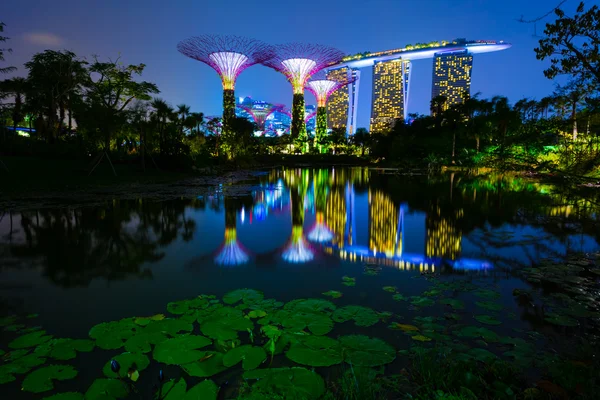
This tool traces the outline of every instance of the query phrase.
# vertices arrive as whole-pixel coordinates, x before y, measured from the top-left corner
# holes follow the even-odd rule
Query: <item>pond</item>
[[[72,204],[0,214],[0,390],[12,399],[64,399],[159,398],[169,399],[258,398],[401,398],[408,391],[416,398],[512,398],[547,394],[589,396],[597,387],[595,352],[585,351],[598,340],[599,309],[600,194],[539,183],[522,177],[494,175],[479,177],[453,173],[433,177],[383,175],[367,168],[275,169],[254,175],[249,192],[228,196],[228,186],[218,186],[195,197],[159,201],[110,199],[92,204]],[[566,368],[564,363],[575,361],[580,369]],[[462,371],[449,377],[447,370]]]

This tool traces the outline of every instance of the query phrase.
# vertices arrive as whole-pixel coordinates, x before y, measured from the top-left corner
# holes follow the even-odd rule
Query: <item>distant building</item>
[[[327,79],[336,80],[340,80],[354,78],[354,82],[339,89],[332,94],[327,103],[327,123],[328,129],[340,128],[344,128],[350,136],[356,131],[358,104],[358,88],[359,90],[358,80],[360,77],[360,70],[343,67],[338,69],[332,70],[327,73]]]
[[[370,132],[380,132],[388,130],[399,119],[405,119],[407,110],[406,105],[408,99],[411,65],[410,61],[399,59],[389,61],[375,63],[373,70],[373,99],[371,113]]]
[[[316,105],[306,105],[305,108],[305,114],[306,126],[307,132],[311,133],[313,136],[316,128],[316,109],[317,109]]]
[[[438,96],[443,96],[447,99],[443,108],[444,110],[456,104],[460,104],[470,95],[471,81],[471,76],[473,65],[473,55],[465,51],[446,53],[439,53],[434,56],[432,91],[432,100]]]
[[[266,117],[265,124],[265,135],[270,136],[280,136],[283,134],[288,133],[291,125],[291,116],[288,112],[282,111],[276,111]],[[272,104],[264,101],[254,100],[250,97],[244,97],[246,98],[239,97],[236,109],[236,116],[239,117],[245,118],[254,123],[254,118],[245,110],[239,106],[249,107],[253,110],[260,110]]]

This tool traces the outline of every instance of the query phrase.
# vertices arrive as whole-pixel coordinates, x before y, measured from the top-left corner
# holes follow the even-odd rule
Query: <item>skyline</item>
[[[208,33],[244,35],[274,44],[296,41],[333,46],[348,54],[393,49],[412,43],[465,38],[503,40],[514,45],[510,51],[485,55],[475,59],[472,94],[479,92],[485,98],[504,94],[513,103],[524,97],[541,98],[551,93],[555,83],[545,78],[542,72],[548,63],[536,60],[533,50],[539,39],[533,37],[534,25],[518,23],[518,17],[534,18],[548,11],[544,1],[538,0],[526,5],[510,0],[501,5],[490,1],[480,1],[475,8],[469,1],[457,1],[450,6],[438,1],[428,1],[428,6],[381,0],[368,1],[362,10],[343,8],[340,1],[329,1],[327,5],[336,6],[338,18],[331,19],[323,26],[318,18],[304,18],[301,24],[289,24],[289,15],[299,15],[298,6],[269,2],[259,9],[247,3],[231,2],[227,4],[191,5],[184,1],[176,6],[158,7],[156,1],[134,1],[124,6],[115,1],[106,1],[102,7],[93,5],[83,6],[71,0],[64,1],[60,6],[51,8],[38,0],[25,3],[9,0],[7,10],[0,18],[7,26],[8,46],[14,50],[7,58],[7,64],[19,67],[16,75],[26,75],[23,65],[33,54],[46,48],[71,50],[89,60],[94,53],[103,58],[117,58],[120,52],[123,63],[143,63],[147,66],[142,78],[157,84],[161,90],[159,96],[173,105],[185,103],[206,115],[218,115],[221,107],[221,82],[213,70],[179,54],[176,49],[177,42],[189,36]],[[266,67],[254,66],[240,75],[235,96],[291,105],[292,97],[284,77]],[[413,75],[409,113],[428,114],[431,91],[432,62],[417,59]],[[359,103],[357,127],[369,127],[371,97],[369,92],[364,92]],[[372,86],[372,74],[366,73],[361,76],[361,87]],[[359,29],[348,31],[346,21],[354,18]],[[307,92],[307,104],[317,104],[313,95]],[[577,4],[568,2],[565,8],[570,11]],[[408,20],[401,19],[402,14],[413,15]],[[221,19],[228,19],[228,24],[218,24]],[[230,14],[232,6],[238,11]],[[537,31],[544,29],[538,23]]]

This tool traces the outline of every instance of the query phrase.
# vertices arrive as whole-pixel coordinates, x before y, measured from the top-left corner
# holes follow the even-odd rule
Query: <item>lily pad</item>
[[[144,333],[138,334],[128,339],[125,343],[125,350],[129,352],[146,353],[151,352],[151,345],[156,345],[165,341],[167,338],[165,335],[159,332],[154,332],[152,333]]]
[[[325,336],[307,336],[292,344],[286,354],[289,359],[297,363],[314,367],[324,367],[338,364],[343,362],[342,349],[338,341]]]
[[[489,363],[497,359],[497,356],[489,351],[481,348],[474,348],[470,350],[469,350],[468,354],[477,360],[485,363]]]
[[[410,337],[414,340],[422,342],[427,342],[432,340],[431,338],[421,335],[418,335]]]
[[[22,390],[35,393],[39,393],[50,390],[54,388],[53,380],[62,380],[73,379],[77,374],[77,370],[69,365],[50,365],[36,370],[27,375],[22,384]]]
[[[342,284],[346,286],[352,287],[356,285],[356,278],[348,277],[349,276],[345,276],[343,277],[342,278]]]
[[[477,315],[473,317],[479,322],[488,325],[500,325],[501,321],[492,316],[486,315]]]
[[[360,366],[368,366],[370,367],[384,365],[390,363],[395,359],[396,355],[395,349],[381,339],[368,337],[363,335],[350,335],[340,337],[339,340],[344,350],[345,361],[353,365]]]
[[[167,309],[169,313],[179,315],[188,313],[191,311],[203,309],[207,308],[210,304],[210,299],[206,296],[200,296],[193,299],[171,302],[167,304]]]
[[[261,318],[267,315],[267,312],[266,312],[262,310],[253,310],[248,313],[248,317],[253,318]]]
[[[227,369],[227,367],[223,365],[223,353],[211,351],[205,351],[199,360],[191,363],[180,365],[190,376],[205,378],[203,377],[209,377],[217,374]]]
[[[219,387],[211,380],[205,380],[191,388],[185,395],[182,399],[185,400],[216,400],[219,392]]]
[[[265,295],[261,292],[253,289],[244,289],[240,289],[229,292],[223,296],[223,302],[226,304],[234,304],[241,300],[243,303],[250,304],[255,303],[263,300],[264,296]]]
[[[491,301],[477,301],[475,304],[479,307],[492,311],[499,311],[503,308],[502,305]]]
[[[198,350],[211,344],[211,340],[203,336],[189,335],[168,339],[156,346],[153,353],[153,357],[156,361],[168,364],[187,364],[201,359],[205,353]]]
[[[41,400],[83,400],[84,398],[83,394],[76,392],[68,392],[64,393],[59,393],[52,396],[46,397],[45,397]]]
[[[406,301],[407,299],[406,297],[401,294],[398,293],[392,296],[392,298],[393,300],[398,301]]]
[[[472,293],[478,297],[488,299],[496,299],[500,297],[500,294],[494,291],[487,289],[479,289]]]
[[[328,314],[336,309],[336,305],[331,302],[327,300],[319,299],[297,299],[289,302],[285,304],[284,309],[293,312],[318,313],[323,313]]]
[[[457,332],[457,336],[462,337],[476,338],[480,338],[491,343],[500,341],[500,337],[494,332],[486,328],[480,327],[468,326],[463,328]]]
[[[184,320],[180,319],[167,318],[160,320],[152,321],[140,332],[145,333],[159,333],[168,334],[175,337],[178,333],[187,332],[191,332],[193,329],[193,324]]]
[[[455,310],[460,309],[464,309],[465,306],[463,301],[456,299],[443,299],[439,301],[440,303],[441,304],[449,306],[453,309]]]
[[[249,345],[242,345],[231,350],[223,356],[223,365],[227,367],[231,367],[242,361],[242,368],[245,370],[251,370],[257,368],[261,363],[265,361],[267,357],[266,353],[262,347],[257,347]]]
[[[183,400],[186,394],[187,386],[186,382],[182,377],[176,381],[175,380],[171,380],[165,383],[162,387],[160,391],[160,400]],[[158,395],[154,399],[159,399]]]
[[[574,327],[579,325],[578,321],[577,320],[565,315],[559,315],[554,313],[550,313],[545,316],[545,321],[554,325],[564,326],[569,327]]]
[[[59,360],[69,360],[75,358],[78,352],[88,352],[92,351],[95,345],[93,341],[85,339],[53,339],[37,347],[35,351],[36,353]]]
[[[134,322],[139,325],[145,326],[149,324],[150,322],[155,321],[159,321],[165,319],[165,315],[163,314],[156,314],[156,315],[148,317],[139,317],[135,318]]]
[[[329,291],[321,293],[325,296],[330,297],[335,299],[339,298],[343,296],[342,292],[332,290]]]
[[[325,385],[321,376],[315,372],[299,367],[291,368],[279,368],[259,369],[245,372],[242,377],[247,380],[257,380],[253,385],[249,398],[259,399],[260,398],[277,398],[276,395],[283,399],[316,399],[321,397],[325,392]]]
[[[374,325],[379,322],[379,317],[377,313],[373,310],[369,308],[360,306],[352,305],[348,305],[338,309],[333,313],[332,318],[334,321],[340,323],[352,320],[354,320],[356,326],[361,326],[368,327]]]
[[[129,393],[129,388],[124,381],[117,379],[108,379],[103,378],[95,380],[85,394],[85,400],[103,400],[124,399]]]
[[[394,323],[389,326],[389,328],[396,330],[401,330],[404,332],[415,332],[419,331],[419,328],[413,325],[403,324],[398,323]]]
[[[412,296],[411,299],[411,304],[417,307],[425,307],[432,306],[435,304],[434,300],[430,299],[431,298],[416,296]]]
[[[384,291],[392,293],[396,293],[397,292],[397,288],[394,286],[384,286],[383,289]]]
[[[143,354],[135,353],[123,353],[112,358],[121,366],[117,373],[113,372],[111,368],[111,364],[110,360],[104,365],[103,370],[104,375],[109,378],[116,378],[120,377],[123,378],[128,377],[128,371],[133,370],[141,371],[147,368],[149,364],[149,360],[147,356]]]
[[[237,339],[239,331],[243,331],[252,330],[254,326],[253,322],[249,319],[244,317],[242,311],[229,307],[224,307],[214,312],[211,318],[205,320],[201,325],[201,332],[205,335],[216,340],[233,340]]]
[[[101,348],[107,350],[117,349],[123,346],[125,341],[126,340],[142,330],[144,328],[134,323],[132,318],[122,319],[124,320],[101,323],[91,328],[89,335],[91,338],[96,340],[96,345]]]
[[[45,334],[47,332],[43,331],[37,331],[23,335],[11,341],[8,345],[9,348],[14,349],[19,349],[33,347],[39,345],[48,341],[53,337]]]

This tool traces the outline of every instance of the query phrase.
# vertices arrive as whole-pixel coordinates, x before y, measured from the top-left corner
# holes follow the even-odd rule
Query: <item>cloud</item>
[[[64,40],[60,37],[54,34],[50,33],[33,32],[31,33],[26,33],[23,37],[26,42],[36,45],[53,47],[60,46],[64,43]]]

